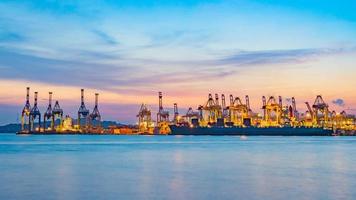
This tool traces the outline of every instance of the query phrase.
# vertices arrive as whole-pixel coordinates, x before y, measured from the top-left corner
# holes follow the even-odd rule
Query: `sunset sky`
[[[142,102],[148,103],[154,112],[157,108],[157,92],[162,91],[164,95],[164,106],[170,109],[176,101],[182,114],[189,107],[195,108],[206,101],[208,93],[215,93],[238,96],[250,95],[253,111],[261,112],[261,96],[280,95],[286,98],[295,96],[300,111],[305,111],[304,101],[313,102],[316,95],[321,94],[333,110],[345,110],[349,113],[356,113],[356,0],[297,0],[293,1],[277,0],[182,0],[178,1],[166,0],[87,0],[83,1],[51,0],[0,0],[0,124],[15,122],[25,102],[26,86],[31,87],[31,104],[34,91],[39,91],[41,112],[47,107],[48,91],[54,92],[54,99],[59,100],[66,113],[74,117],[79,106],[80,96],[80,88],[86,88],[86,104],[90,111],[93,107],[95,91],[100,93],[99,108],[105,120],[116,120],[126,123],[134,123],[139,106]]]

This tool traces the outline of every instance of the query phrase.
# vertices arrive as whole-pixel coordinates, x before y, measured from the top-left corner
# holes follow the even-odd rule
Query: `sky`
[[[54,92],[54,99],[59,101],[65,113],[74,117],[79,107],[80,89],[85,88],[86,106],[92,111],[95,91],[99,93],[99,108],[105,120],[116,120],[123,123],[135,123],[138,110],[141,103],[147,103],[154,113],[157,109],[157,93],[162,90],[164,97],[163,102],[165,108],[172,109],[173,103],[177,103],[181,113],[185,113],[188,107],[196,108],[206,102],[209,92],[242,97],[249,94],[254,112],[261,112],[261,96],[281,95],[286,99],[295,96],[299,111],[306,111],[305,101],[313,102],[317,94],[321,94],[332,110],[341,111],[356,114],[356,2],[351,0],[297,0],[293,1],[277,0],[183,0],[178,1],[166,0],[119,0],[88,0],[84,1],[52,0],[0,0],[0,124],[16,122],[24,105],[26,86],[31,87],[31,101],[33,105],[33,91],[39,91],[39,107],[43,113],[47,105],[49,91]]]

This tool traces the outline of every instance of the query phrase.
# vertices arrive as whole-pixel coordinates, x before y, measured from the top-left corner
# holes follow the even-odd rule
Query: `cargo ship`
[[[331,129],[318,128],[296,127],[268,127],[264,128],[256,127],[195,127],[183,126],[171,125],[170,128],[171,132],[170,135],[200,135],[223,136],[333,136],[335,132]]]

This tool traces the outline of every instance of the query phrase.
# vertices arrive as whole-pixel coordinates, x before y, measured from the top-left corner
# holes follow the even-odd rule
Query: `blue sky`
[[[76,104],[76,92],[65,97],[65,91],[75,91],[82,87],[93,91],[99,91],[104,94],[102,103],[107,112],[106,118],[134,122],[135,114],[128,116],[121,113],[136,112],[134,106],[144,101],[154,106],[157,91],[162,89],[167,95],[167,106],[176,101],[184,108],[201,104],[208,92],[231,93],[238,95],[250,94],[255,97],[256,109],[262,95],[299,95],[301,102],[313,99],[316,94],[324,94],[332,105],[333,100],[341,98],[345,101],[345,108],[334,108],[352,110],[356,105],[355,96],[350,94],[355,81],[347,78],[355,73],[356,41],[356,1],[307,1],[257,0],[253,1],[217,0],[205,1],[199,0],[171,1],[167,0],[153,1],[144,0],[136,1],[12,1],[1,0],[0,5],[0,76],[1,87],[0,110],[8,114],[0,118],[0,123],[15,121],[17,111],[23,104],[23,90],[28,85],[45,95],[49,89],[64,95],[57,97],[63,100],[63,106],[73,115],[72,104]],[[110,112],[114,104],[120,109],[117,114]],[[8,86],[17,87],[12,91]],[[42,104],[46,104],[44,95]]]

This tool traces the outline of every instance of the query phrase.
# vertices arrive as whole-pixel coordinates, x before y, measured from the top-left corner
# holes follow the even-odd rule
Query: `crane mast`
[[[22,111],[21,120],[21,131],[30,131],[30,115],[31,109],[29,93],[30,93],[30,87],[27,87],[26,90],[26,98],[25,105]],[[26,128],[26,124],[27,126],[27,130],[25,130]]]
[[[174,103],[174,120],[173,120],[175,124],[179,123],[179,116],[178,107],[177,103]]]
[[[89,117],[90,119],[90,124],[91,128],[98,129],[102,128],[101,127],[101,115],[98,108],[98,103],[99,93],[95,93],[95,105],[93,110]],[[99,131],[101,130],[96,130]]]
[[[138,118],[138,128],[140,133],[144,133],[153,134],[154,128],[154,123],[152,120],[151,112],[149,108],[148,108],[146,104],[142,103],[139,111],[137,116]]]
[[[36,130],[35,125],[35,120],[38,119],[38,130],[41,130],[41,114],[38,107],[38,92],[35,92],[34,95],[34,105],[30,112],[30,131],[34,131]]]
[[[84,89],[81,89],[81,102],[78,112],[78,118],[77,120],[78,128],[83,129],[82,122],[82,118],[84,118],[85,122],[84,128],[86,129],[88,127],[89,119],[89,111],[86,107],[84,101]]]
[[[56,128],[55,125],[57,120],[59,120],[59,123],[58,127],[60,130],[63,126],[63,109],[60,107],[58,99],[55,103],[55,104],[52,111],[52,121],[54,122],[53,125],[54,126],[53,129]]]
[[[48,106],[46,112],[45,111],[43,122],[43,127],[45,131],[47,127],[47,120],[50,119],[50,130],[53,131],[54,129],[54,123],[52,115],[53,115],[52,102],[52,94],[54,93],[50,92],[49,93]]]
[[[162,92],[160,92],[158,93],[159,97],[159,109],[157,113],[157,123],[158,131],[156,131],[160,134],[168,134],[170,132],[169,123],[169,112],[165,110],[164,109],[163,107]]]

